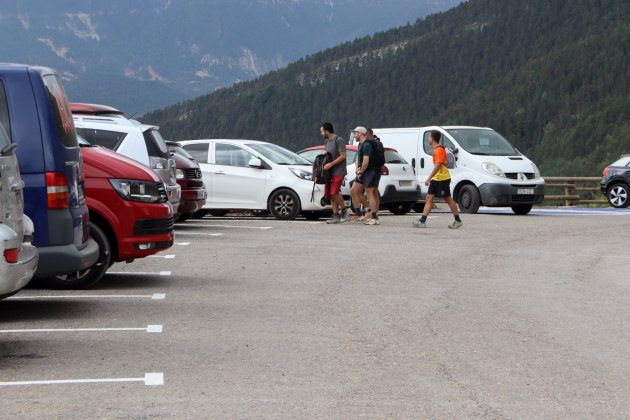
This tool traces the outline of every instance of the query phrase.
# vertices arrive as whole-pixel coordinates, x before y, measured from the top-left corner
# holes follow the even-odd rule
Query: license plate
[[[408,180],[401,180],[403,181],[399,181],[399,186],[402,187],[411,187],[412,185],[412,181]]]
[[[517,189],[517,194],[522,195],[533,195],[534,193],[534,189],[532,188],[525,188],[521,189]]]

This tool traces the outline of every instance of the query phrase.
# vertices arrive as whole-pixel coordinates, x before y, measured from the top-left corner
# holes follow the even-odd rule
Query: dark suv
[[[603,177],[600,184],[602,193],[606,196],[611,206],[618,208],[626,208],[630,203],[629,197],[630,187],[630,154],[623,155],[616,161],[603,170]]]

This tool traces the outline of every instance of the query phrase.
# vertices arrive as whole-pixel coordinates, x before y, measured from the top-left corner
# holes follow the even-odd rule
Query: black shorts
[[[428,194],[433,195],[438,198],[445,198],[451,196],[450,189],[450,179],[446,180],[440,181],[431,180],[428,189]]]
[[[362,176],[361,183],[367,188],[378,187],[380,180],[380,170],[373,168],[368,168]]]

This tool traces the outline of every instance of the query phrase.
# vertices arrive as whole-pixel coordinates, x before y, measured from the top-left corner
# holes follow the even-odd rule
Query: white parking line
[[[265,230],[269,229],[273,229],[273,227],[269,226],[264,226],[260,227],[254,226],[237,226],[233,225],[213,224],[194,224],[190,224],[182,225],[182,229],[184,226],[199,227],[214,227],[231,228],[254,229]],[[178,235],[181,231],[177,230],[177,225],[176,227],[176,231]]]
[[[214,233],[194,232],[185,232],[176,231],[176,235],[178,236],[193,235],[212,236],[222,236],[225,234],[221,233]]]
[[[45,295],[23,296],[15,296],[5,299],[8,300],[22,300],[45,299],[76,299],[93,298],[97,299],[118,298],[149,298],[153,300],[165,300],[165,293],[155,293],[151,295]]]
[[[174,243],[174,245],[185,246],[191,245],[190,244],[190,242],[181,242],[179,243]]]
[[[108,272],[105,274],[110,275],[133,275],[131,276],[148,275],[169,276],[171,275],[171,271],[162,271],[158,272]]]
[[[89,383],[108,383],[131,382],[144,382],[145,386],[162,386],[164,383],[163,373],[145,373],[144,378],[120,378],[98,379],[81,379],[59,380],[20,381],[10,382],[0,382],[0,386],[13,386],[36,385],[76,384]]]
[[[144,331],[148,333],[160,333],[164,330],[162,325],[149,325],[144,328],[78,328],[48,329],[20,329],[4,330],[0,330],[0,333],[38,333],[61,332],[106,332],[134,331]]]
[[[173,255],[150,255],[149,258],[160,258],[169,259],[173,259],[177,256]]]

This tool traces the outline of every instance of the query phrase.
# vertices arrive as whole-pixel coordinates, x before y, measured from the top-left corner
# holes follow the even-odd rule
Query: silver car
[[[0,299],[8,297],[16,293],[30,281],[37,267],[38,257],[37,248],[30,243],[33,237],[34,229],[33,222],[23,212],[23,193],[24,183],[21,179],[18,167],[17,159],[14,153],[15,145],[10,142],[7,133],[0,123]]]

